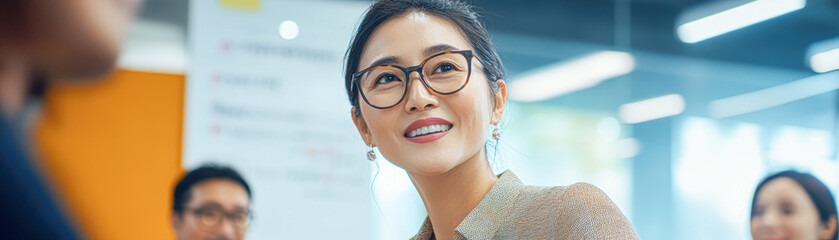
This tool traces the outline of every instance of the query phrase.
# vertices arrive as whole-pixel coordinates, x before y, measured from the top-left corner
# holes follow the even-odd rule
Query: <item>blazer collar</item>
[[[507,218],[515,206],[515,202],[523,191],[523,184],[512,171],[507,170],[500,175],[496,183],[480,202],[455,229],[455,239],[491,239],[500,226]],[[419,232],[411,239],[430,239],[433,234],[433,228],[429,218],[427,217],[421,227]]]

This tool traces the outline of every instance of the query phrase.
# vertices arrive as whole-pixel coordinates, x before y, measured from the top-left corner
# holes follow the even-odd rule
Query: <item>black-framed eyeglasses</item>
[[[215,228],[221,225],[224,219],[229,220],[236,229],[243,230],[247,228],[254,217],[249,211],[233,212],[228,212],[222,209],[216,208],[196,208],[188,211],[197,218],[199,226],[209,229]]]
[[[380,65],[369,67],[352,75],[352,88],[359,92],[366,103],[372,107],[380,109],[390,108],[400,103],[404,99],[407,92],[410,73],[417,70],[424,86],[437,94],[446,95],[455,93],[464,88],[469,81],[472,67],[470,62],[474,56],[472,50],[461,50],[459,51],[449,51],[436,54],[429,57],[416,66],[404,67],[393,65]],[[480,62],[481,60],[475,57]]]

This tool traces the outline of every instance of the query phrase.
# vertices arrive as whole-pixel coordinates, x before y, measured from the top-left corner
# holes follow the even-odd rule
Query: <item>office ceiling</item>
[[[676,18],[682,10],[710,1],[704,0],[538,0],[520,1],[498,0],[472,0],[490,30],[539,37],[602,44],[684,56],[802,70],[808,70],[805,59],[805,51],[811,43],[839,36],[839,0],[808,0],[805,8],[758,24],[694,44],[680,43],[675,34]],[[170,23],[182,29],[187,29],[188,0],[147,0],[143,18]],[[616,1],[621,7],[616,8]]]

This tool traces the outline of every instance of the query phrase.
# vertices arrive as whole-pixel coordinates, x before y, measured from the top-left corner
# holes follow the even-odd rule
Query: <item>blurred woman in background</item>
[[[383,0],[375,3],[365,14],[348,51],[345,68],[345,85],[352,108],[351,116],[364,141],[370,148],[367,156],[372,162],[376,155],[371,148],[376,147],[390,162],[406,170],[424,203],[429,216],[414,239],[479,239],[502,238],[525,239],[633,239],[637,237],[630,223],[610,199],[599,188],[583,183],[560,187],[524,186],[510,170],[498,176],[494,175],[487,160],[486,145],[491,125],[493,139],[500,139],[501,133],[497,126],[503,114],[506,101],[506,89],[503,66],[488,33],[470,6],[458,1],[436,0]]]
[[[753,239],[804,239],[837,240],[837,212],[835,202],[831,193],[823,183],[810,174],[789,170],[770,175],[759,183],[753,197],[751,211],[751,232]]]

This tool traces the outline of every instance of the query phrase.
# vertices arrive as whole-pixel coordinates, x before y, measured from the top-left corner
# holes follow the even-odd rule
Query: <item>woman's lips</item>
[[[449,131],[444,131],[442,132],[438,132],[419,136],[413,137],[406,137],[408,140],[417,143],[426,143],[434,141],[446,135]]]
[[[137,14],[139,9],[144,1],[145,0],[114,0],[114,2],[119,6],[120,10],[124,10],[127,13],[132,15]]]
[[[405,130],[403,136],[410,141],[418,143],[425,143],[434,141],[446,135],[453,126],[454,125],[450,122],[440,118],[428,118],[424,119],[418,120],[409,125]],[[443,131],[422,135],[411,137],[409,137],[409,133],[415,130],[432,125],[445,125],[449,127]]]
[[[761,237],[763,238],[759,238],[759,240],[780,240],[783,238],[777,237]]]

